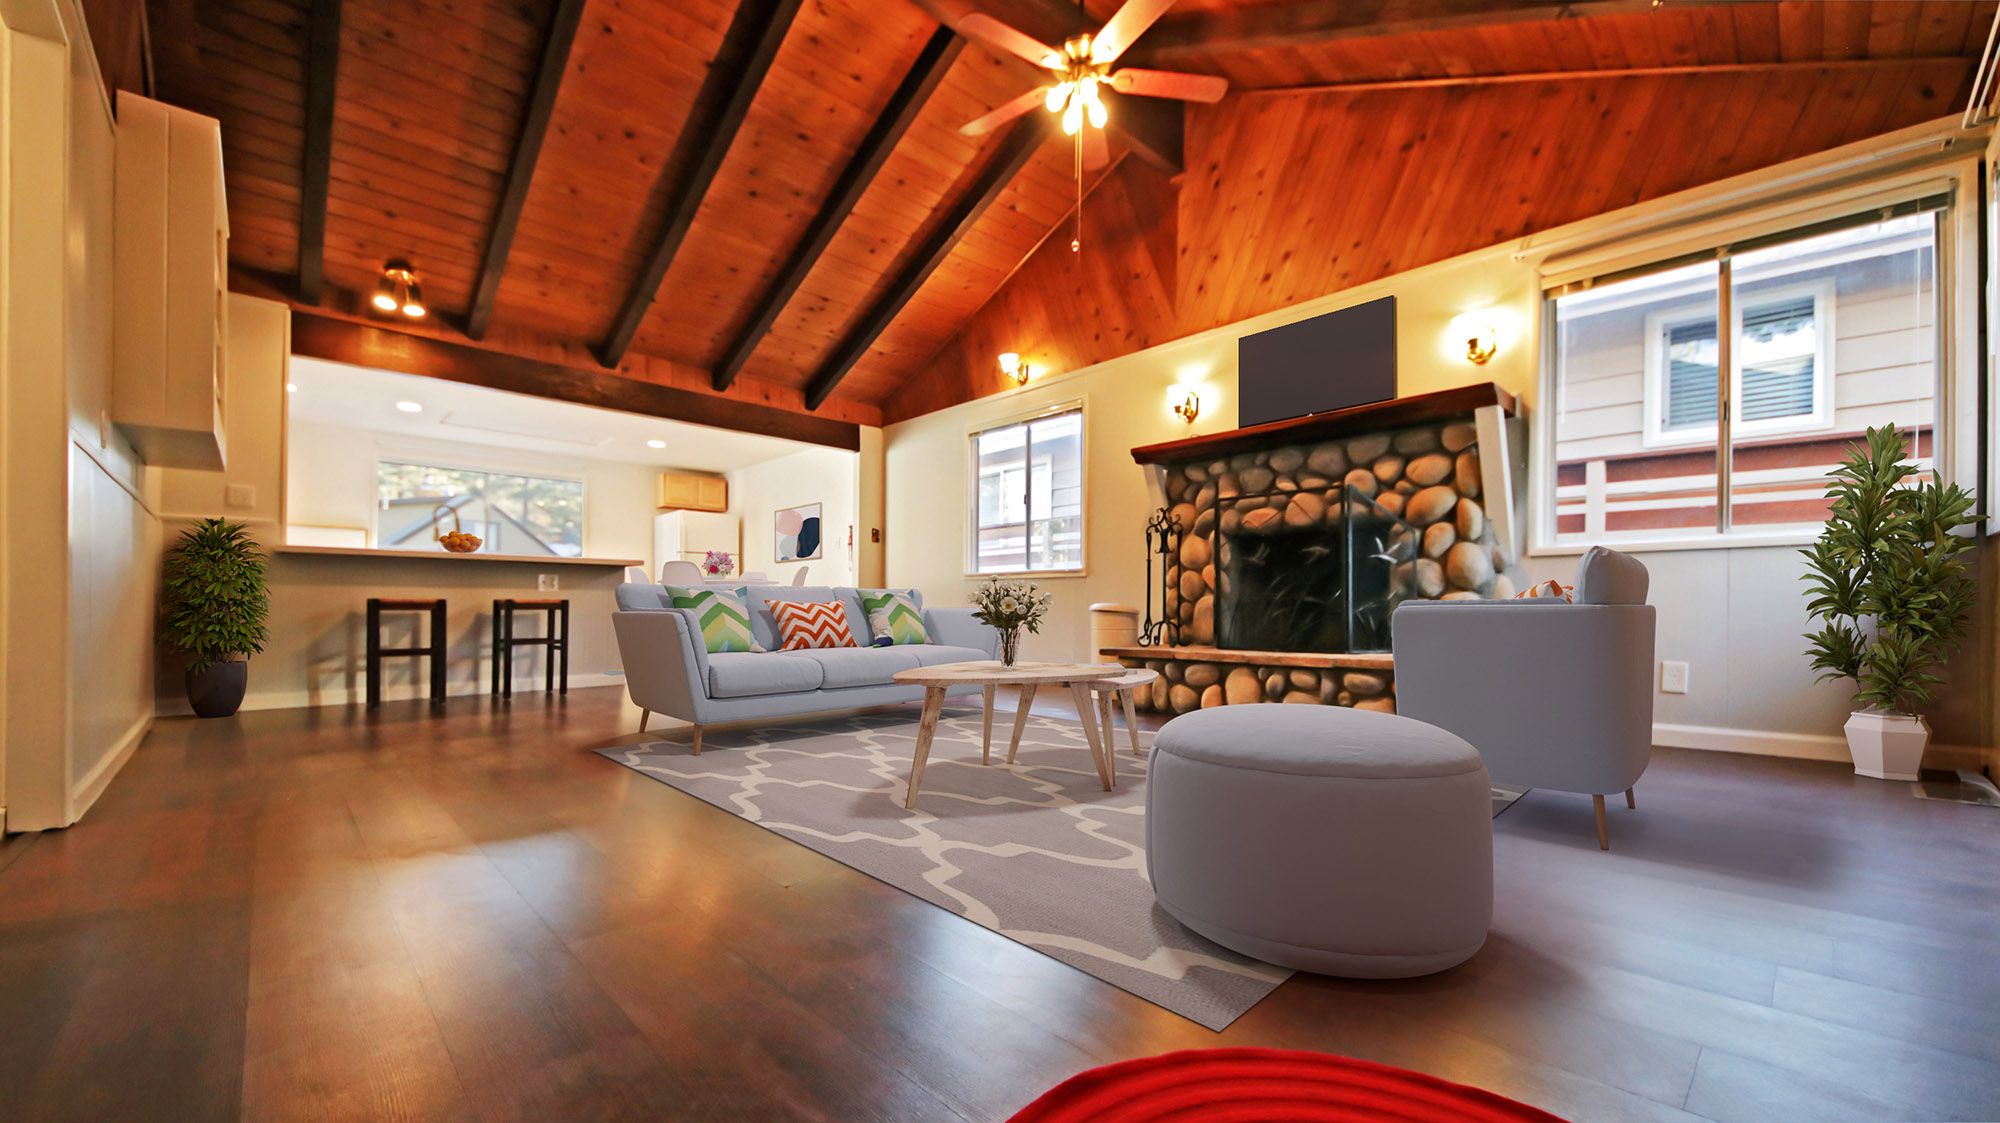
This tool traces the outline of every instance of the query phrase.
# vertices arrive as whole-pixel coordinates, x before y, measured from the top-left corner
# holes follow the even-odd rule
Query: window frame
[[[1743,416],[1742,364],[1734,346],[1728,348],[1730,366],[1730,429],[1733,437],[1764,437],[1832,429],[1835,421],[1834,390],[1834,282],[1825,278],[1777,286],[1756,295],[1759,305],[1812,296],[1816,334],[1814,361],[1814,410],[1810,413],[1749,422],[1736,421]],[[1644,320],[1645,358],[1642,401],[1643,414],[1642,447],[1672,449],[1718,444],[1719,426],[1713,423],[1668,430],[1663,420],[1667,373],[1665,330],[1678,325],[1714,317],[1716,302],[1696,302],[1648,313]],[[1732,343],[1742,339],[1744,310],[1738,300],[1731,299]]]
[[[1723,246],[1806,232],[1810,227],[1942,197],[1935,214],[1936,403],[1931,465],[1940,480],[1973,486],[1979,513],[1990,513],[1980,466],[1986,464],[1982,353],[1977,310],[1986,298],[1982,285],[1979,193],[1983,180],[1979,156],[1941,126],[1916,126],[1873,156],[1884,169],[1873,177],[1857,177],[1855,158],[1833,153],[1729,180],[1526,238],[1513,253],[1537,273],[1531,329],[1539,407],[1531,415],[1527,555],[1576,556],[1598,543],[1635,553],[1807,545],[1817,535],[1796,528],[1621,537],[1587,541],[1557,537],[1556,428],[1563,409],[1555,299],[1559,290],[1715,257]],[[2000,513],[1991,525],[2000,533]]]
[[[576,484],[580,491],[580,537],[578,557],[589,558],[590,525],[589,482],[586,474],[536,468],[524,468],[492,462],[436,456],[421,452],[400,452],[392,447],[377,447],[371,460],[371,474],[367,484],[370,496],[368,533],[369,549],[388,550],[400,548],[378,544],[381,540],[380,516],[382,512],[380,475],[382,464],[389,463],[486,475],[508,475],[555,482]]]
[[[966,429],[964,449],[966,470],[965,489],[966,517],[962,565],[965,577],[971,581],[992,578],[1072,578],[1088,576],[1089,435],[1090,423],[1083,399],[1069,399],[970,426]],[[1078,565],[1056,569],[1019,568],[985,571],[979,569],[979,502],[980,472],[978,446],[981,436],[1017,427],[1025,429],[1034,423],[1069,414],[1078,416],[1079,466],[1079,512]],[[1028,466],[1024,482],[1024,533],[1032,537],[1034,480],[1031,434],[1024,459]]]

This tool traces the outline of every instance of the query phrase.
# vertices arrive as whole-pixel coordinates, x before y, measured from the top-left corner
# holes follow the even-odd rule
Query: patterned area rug
[[[949,711],[939,725],[915,810],[901,807],[918,723],[906,713],[837,716],[708,734],[701,757],[693,757],[686,739],[599,750],[605,756],[1073,966],[1211,1029],[1222,1030],[1293,973],[1223,949],[1186,929],[1157,906],[1147,877],[1144,851],[1145,761],[1133,756],[1121,727],[1117,789],[1105,793],[1098,784],[1080,724],[1032,716],[1014,766],[1003,764],[1012,713],[996,714],[994,765],[980,765],[981,721],[977,713]]]

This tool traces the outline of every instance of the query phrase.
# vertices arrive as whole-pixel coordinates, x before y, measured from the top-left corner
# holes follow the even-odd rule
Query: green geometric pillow
[[[858,590],[873,636],[878,640],[886,636],[895,644],[927,644],[932,642],[923,621],[920,603],[914,590]]]
[[[665,589],[674,607],[693,611],[700,626],[707,653],[761,652],[765,649],[755,641],[751,628],[746,587],[702,589],[668,585]]]

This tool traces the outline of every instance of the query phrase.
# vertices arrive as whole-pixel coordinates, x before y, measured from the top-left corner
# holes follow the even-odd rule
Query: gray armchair
[[[1494,783],[1592,794],[1600,847],[1609,850],[1604,796],[1623,790],[1629,807],[1635,806],[1632,788],[1649,763],[1652,731],[1655,609],[1645,603],[1649,575],[1638,559],[1599,547],[1590,549],[1579,562],[1572,604],[1558,599],[1411,601],[1399,605],[1392,621],[1398,713],[1454,732],[1479,750]]]

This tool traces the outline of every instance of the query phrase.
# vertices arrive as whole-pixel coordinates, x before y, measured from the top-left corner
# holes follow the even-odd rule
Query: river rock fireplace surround
[[[1140,705],[1164,713],[1255,701],[1332,704],[1395,711],[1390,616],[1407,599],[1477,599],[1512,596],[1520,529],[1517,505],[1525,437],[1514,396],[1488,382],[1131,450],[1136,462],[1151,470],[1157,496],[1181,533],[1165,571],[1165,644],[1105,647],[1100,655],[1161,673]]]

